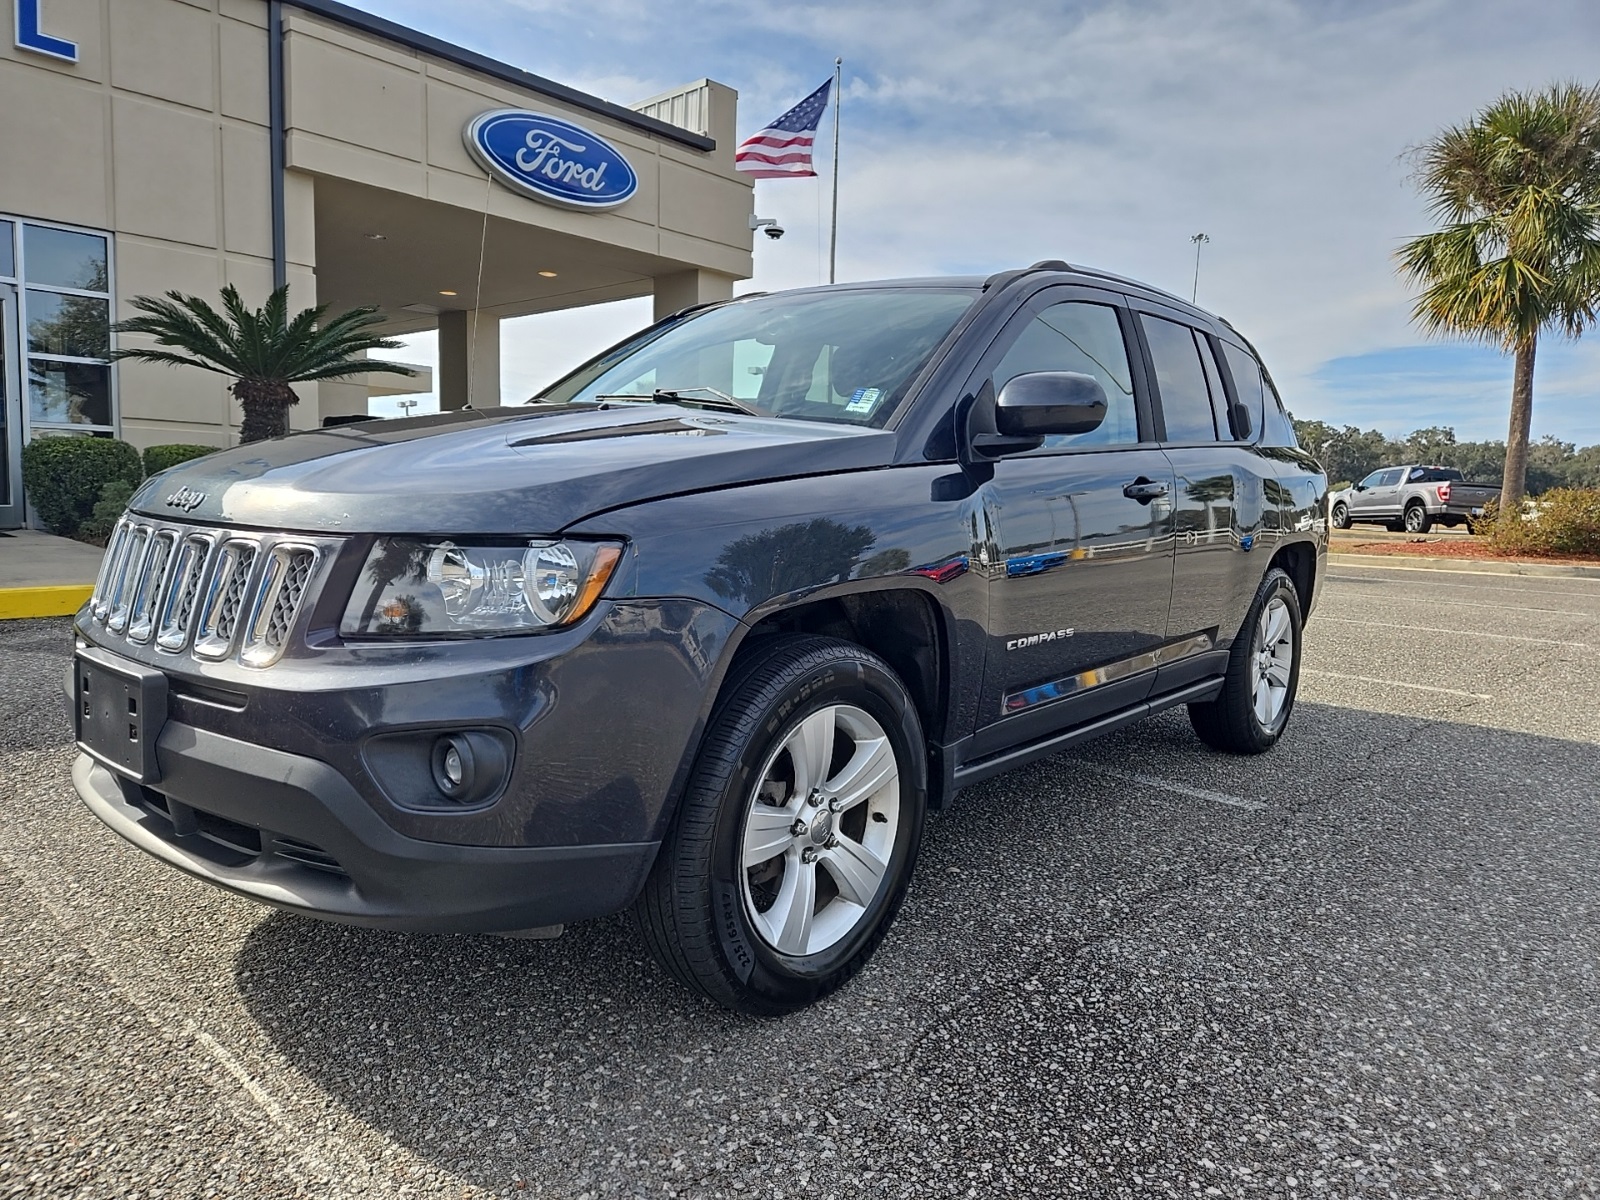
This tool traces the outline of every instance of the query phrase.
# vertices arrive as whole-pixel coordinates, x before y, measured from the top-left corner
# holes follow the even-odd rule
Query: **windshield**
[[[689,404],[737,408],[769,416],[882,426],[901,402],[918,372],[975,298],[973,290],[918,287],[787,293],[751,298],[699,312],[616,347],[542,393],[534,402],[583,403],[622,397],[661,398]]]

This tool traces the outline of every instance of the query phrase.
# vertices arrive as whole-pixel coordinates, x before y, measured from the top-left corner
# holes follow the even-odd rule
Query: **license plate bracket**
[[[91,647],[77,651],[74,663],[74,718],[78,747],[108,767],[140,783],[151,784],[161,777],[155,746],[167,719],[167,679],[161,671],[117,658]]]

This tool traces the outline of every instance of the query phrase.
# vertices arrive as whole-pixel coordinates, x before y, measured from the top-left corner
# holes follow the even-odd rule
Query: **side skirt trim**
[[[976,761],[955,766],[960,744],[936,748],[936,757],[942,760],[943,769],[934,776],[942,775],[944,783],[942,790],[945,805],[962,788],[1132,724],[1152,714],[1178,705],[1212,700],[1220,693],[1225,681],[1221,678],[1211,678],[1150,699],[1124,710],[1032,743],[1012,748]]]

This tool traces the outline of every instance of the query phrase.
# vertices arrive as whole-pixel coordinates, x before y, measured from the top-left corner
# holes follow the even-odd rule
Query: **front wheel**
[[[1302,616],[1297,592],[1291,579],[1282,569],[1272,568],[1263,579],[1243,625],[1233,644],[1223,689],[1215,700],[1187,706],[1191,724],[1202,741],[1212,748],[1238,754],[1257,754],[1272,748],[1288,724],[1297,691],[1302,641]]]
[[[678,813],[635,910],[642,936],[661,966],[684,985],[731,1009],[754,1015],[776,1015],[795,1010],[835,990],[859,971],[883,939],[906,893],[919,846],[926,802],[924,741],[915,706],[888,664],[858,646],[830,638],[775,636],[741,656],[715,712]]]
[[[1333,505],[1331,520],[1336,529],[1345,530],[1350,528],[1351,522],[1348,506],[1341,502]]]

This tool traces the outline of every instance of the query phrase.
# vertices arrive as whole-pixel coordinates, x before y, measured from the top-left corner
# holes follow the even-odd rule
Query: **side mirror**
[[[1013,377],[1001,390],[996,400],[995,423],[999,433],[1008,437],[1032,437],[1079,434],[1093,431],[1103,423],[1109,408],[1108,399],[1101,384],[1091,376],[1073,372],[1030,372]]]
[[[1366,490],[1365,483],[1356,483],[1352,489],[1357,492],[1362,492]]]

